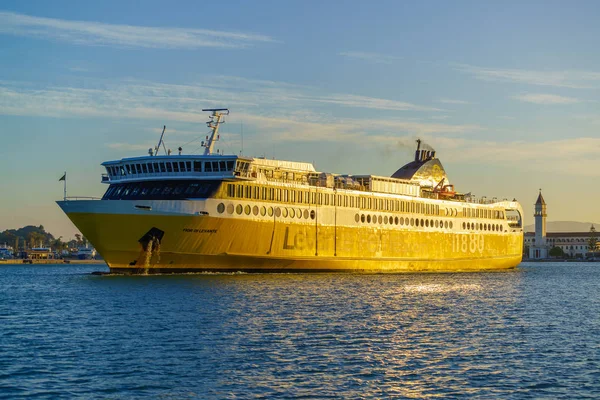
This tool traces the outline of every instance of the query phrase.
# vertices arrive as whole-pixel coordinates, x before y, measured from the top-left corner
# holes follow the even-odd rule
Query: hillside
[[[548,221],[546,228],[547,232],[589,232],[590,228],[593,223],[597,230],[600,229],[600,224],[598,223],[585,222],[569,221]],[[525,232],[534,232],[535,230],[534,224],[526,225],[524,229]]]

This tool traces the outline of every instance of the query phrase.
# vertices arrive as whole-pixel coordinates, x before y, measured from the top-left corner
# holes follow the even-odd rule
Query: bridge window
[[[213,172],[212,166],[211,162],[206,162],[204,163],[205,171],[206,172]]]
[[[179,172],[179,166],[178,162],[174,162],[172,163],[173,169],[174,172]]]
[[[201,167],[202,163],[198,161],[195,161],[193,162],[194,172],[201,172]]]
[[[194,193],[197,189],[199,185],[197,184],[190,184],[185,191],[185,194],[190,194]]]

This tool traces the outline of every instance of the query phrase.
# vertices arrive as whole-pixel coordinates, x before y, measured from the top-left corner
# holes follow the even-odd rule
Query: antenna
[[[240,155],[243,155],[244,145],[244,139],[243,120],[241,123],[241,148]]]
[[[164,125],[163,128],[162,133],[160,137],[160,139],[156,148],[156,151],[157,153],[159,148],[160,150],[161,142],[165,151],[166,154],[167,152],[167,151],[163,141],[163,137],[166,129],[166,125]]]
[[[203,145],[205,148],[204,155],[211,155],[213,152],[215,142],[219,140],[218,130],[220,125],[226,121],[222,120],[225,115],[229,115],[229,110],[226,108],[219,108],[217,109],[202,109],[202,111],[206,111],[211,112],[210,119],[206,124],[212,131],[210,136]]]

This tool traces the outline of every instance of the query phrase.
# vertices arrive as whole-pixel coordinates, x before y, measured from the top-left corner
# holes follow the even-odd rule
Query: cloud
[[[401,57],[392,56],[383,54],[364,52],[341,52],[337,55],[349,58],[356,59],[373,63],[382,64],[391,64],[396,61],[404,59]]]
[[[367,108],[383,110],[387,110],[404,111],[408,110],[417,111],[445,111],[442,109],[417,105],[405,102],[354,95],[334,95],[315,98],[311,99],[317,102],[328,103],[352,107]]]
[[[151,48],[176,49],[193,49],[205,47],[222,48],[245,48],[259,43],[276,42],[270,36],[248,33],[219,31],[200,29],[149,27],[113,24],[85,21],[75,21],[31,16],[10,12],[0,12],[0,33],[45,39],[63,41],[79,45]]]
[[[495,164],[500,165],[527,165],[530,169],[539,171],[570,175],[600,177],[600,170],[593,165],[597,163],[597,156],[600,152],[600,138],[584,137],[569,139],[538,142],[533,143],[521,141],[502,142],[474,140],[463,138],[437,136],[436,141],[436,150],[446,160],[450,162],[483,165]]]
[[[238,77],[221,77],[208,77],[202,82],[185,85],[159,83],[134,80],[124,80],[113,82],[90,79],[85,80],[86,88],[74,87],[35,86],[29,83],[0,81],[0,114],[60,117],[83,117],[106,116],[130,118],[145,118],[197,122],[205,117],[200,109],[207,107],[230,107],[240,112],[246,110],[259,111],[266,115],[280,115],[306,117],[302,115],[307,111],[311,118],[317,116],[325,103],[350,108],[363,108],[380,110],[434,112],[442,110],[431,107],[395,100],[345,94],[327,94],[316,88],[269,81],[246,80]],[[331,115],[323,115],[322,120],[330,120]]]
[[[443,99],[439,99],[438,102],[449,104],[453,104],[462,105],[471,104],[470,102],[462,100],[453,99],[449,99],[441,98]]]
[[[373,145],[395,145],[399,136],[462,134],[484,130],[481,126],[466,124],[448,124],[430,121],[421,121],[413,115],[409,118],[391,118],[380,115],[376,118],[364,118],[333,115],[331,110],[324,108],[324,103],[346,108],[356,108],[398,111],[434,111],[438,109],[392,100],[353,95],[322,93],[316,88],[266,81],[246,80],[241,77],[220,77],[195,84],[181,85],[129,80],[108,83],[102,80],[85,79],[86,88],[36,85],[31,83],[0,81],[0,114],[65,118],[90,118],[133,119],[144,121],[146,132],[157,135],[165,124],[169,136],[182,143],[190,141],[194,135],[203,136],[207,130],[204,124],[207,117],[201,108],[230,106],[233,111],[223,129],[232,144],[240,131],[242,122],[246,128],[245,141],[302,142],[352,142]],[[112,149],[146,150],[148,145],[130,145],[126,143],[111,143]]]
[[[559,71],[547,71],[516,69],[488,68],[463,64],[454,64],[455,69],[472,75],[477,79],[489,81],[508,82],[528,84],[532,85],[562,87],[581,89],[600,88],[600,72],[590,71],[569,70]]]
[[[562,96],[550,94],[532,94],[524,94],[513,96],[513,98],[523,102],[527,102],[537,104],[545,104],[549,105],[562,104],[569,104],[578,103],[582,101],[576,98]]]

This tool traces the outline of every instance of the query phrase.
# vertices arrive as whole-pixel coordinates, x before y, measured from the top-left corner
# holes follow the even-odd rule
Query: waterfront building
[[[566,256],[577,258],[583,258],[593,251],[589,246],[589,240],[595,234],[591,232],[546,232],[547,205],[540,190],[535,206],[534,216],[535,222],[535,232],[526,232],[524,235],[524,247],[529,249],[527,256],[531,259],[545,259],[550,257],[550,250],[554,247],[560,248]]]

